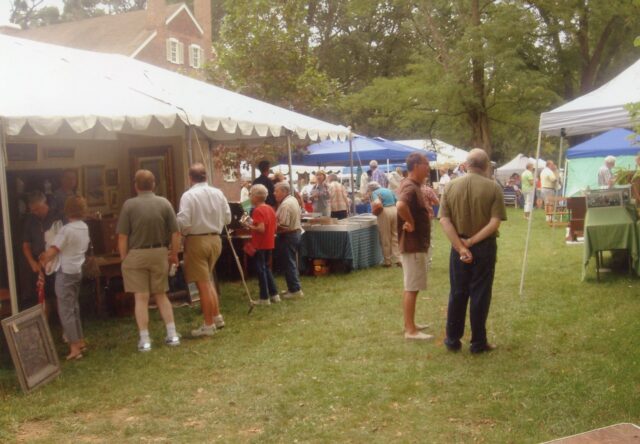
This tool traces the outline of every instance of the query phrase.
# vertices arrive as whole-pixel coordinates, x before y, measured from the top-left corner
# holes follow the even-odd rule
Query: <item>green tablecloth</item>
[[[638,237],[635,219],[629,211],[623,207],[604,207],[600,208],[592,208],[588,209],[585,217],[584,236],[583,280],[586,274],[586,267],[591,257],[598,251],[603,251],[621,249],[628,250],[631,257],[634,269],[638,272]]]
[[[336,259],[345,261],[351,269],[361,269],[380,264],[383,260],[377,226],[376,225],[351,231],[306,231],[302,236],[300,249],[301,269],[303,269],[307,259]]]

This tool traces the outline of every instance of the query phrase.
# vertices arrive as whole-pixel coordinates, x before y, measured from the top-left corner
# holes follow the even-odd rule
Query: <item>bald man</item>
[[[495,268],[498,230],[501,221],[506,220],[506,214],[501,187],[495,182],[488,178],[490,163],[486,152],[480,149],[474,149],[469,152],[467,160],[468,174],[447,184],[440,206],[441,216],[440,222],[452,246],[450,254],[450,293],[447,320],[445,346],[453,352],[461,349],[461,339],[464,333],[467,305],[470,299],[470,318],[472,334],[470,348],[471,353],[481,353],[493,350],[494,346],[487,342],[486,323],[490,305]]]
[[[170,346],[180,346],[180,339],[175,326],[172,306],[167,296],[169,263],[177,265],[180,237],[175,213],[171,204],[166,198],[154,195],[155,177],[151,171],[140,169],[135,174],[134,185],[137,196],[127,200],[122,207],[117,226],[118,242],[125,291],[134,293],[135,301],[135,314],[140,336],[138,347],[139,352],[147,352],[151,350],[151,341],[148,328],[149,319],[148,308],[150,296],[152,293],[165,324],[167,333],[165,343]]]

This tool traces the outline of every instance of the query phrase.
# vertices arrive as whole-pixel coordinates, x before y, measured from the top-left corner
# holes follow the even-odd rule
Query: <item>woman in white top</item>
[[[85,260],[85,254],[88,248],[90,239],[87,224],[82,220],[87,210],[85,198],[73,196],[66,200],[63,213],[68,221],[57,234],[52,245],[42,255],[40,259],[43,265],[52,261],[57,257],[59,262],[55,280],[55,289],[59,316],[65,337],[69,344],[70,352],[65,359],[72,360],[83,358],[82,352],[86,347],[83,335],[80,317],[80,309],[78,300],[82,276],[81,267]]]

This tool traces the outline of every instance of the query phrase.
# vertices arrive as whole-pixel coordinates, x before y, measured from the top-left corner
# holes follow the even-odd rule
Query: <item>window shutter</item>
[[[177,44],[178,54],[178,64],[184,64],[184,45],[182,42],[178,42]]]
[[[194,45],[189,45],[189,66],[192,67],[196,67],[194,66],[195,62],[195,56],[194,52],[195,48]]]
[[[171,39],[166,39],[166,57],[167,61],[172,62],[171,53]]]

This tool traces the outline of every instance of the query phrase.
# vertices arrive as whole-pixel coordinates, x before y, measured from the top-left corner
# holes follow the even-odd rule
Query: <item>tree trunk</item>
[[[486,105],[486,96],[485,73],[484,61],[482,45],[482,41],[479,37],[474,43],[474,53],[471,60],[472,70],[472,82],[474,94],[476,97],[476,103],[470,106],[474,107],[469,112],[470,121],[472,128],[473,137],[472,142],[474,146],[485,150],[490,157],[492,151],[491,142],[491,133],[488,115]],[[471,15],[472,25],[478,29],[481,25],[479,0],[472,0],[471,5]]]

